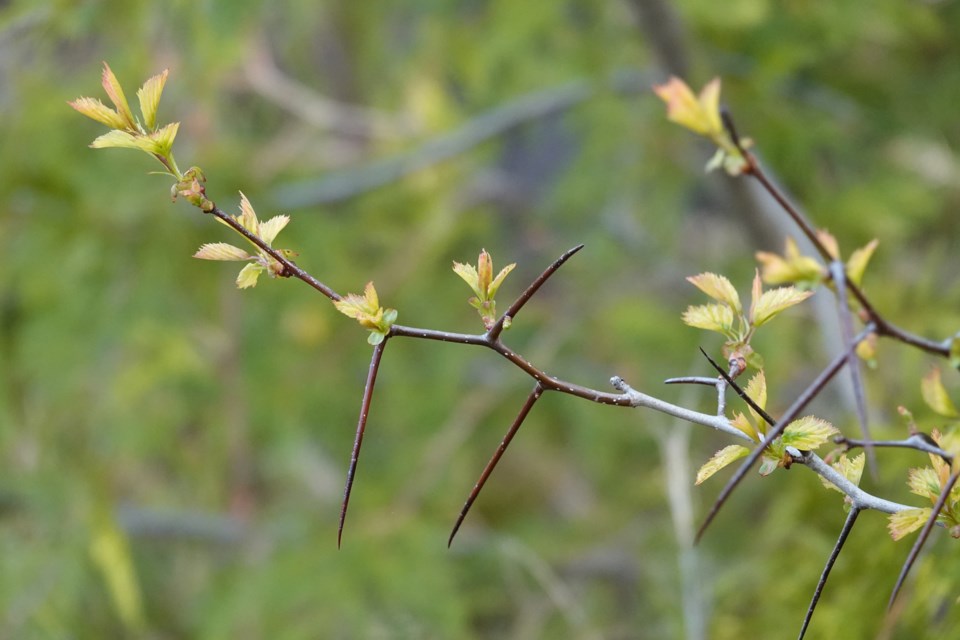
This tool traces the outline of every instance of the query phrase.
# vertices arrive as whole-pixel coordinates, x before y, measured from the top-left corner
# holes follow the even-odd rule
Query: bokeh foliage
[[[661,387],[667,376],[709,373],[695,347],[720,348],[679,320],[698,295],[683,277],[706,271],[725,273],[744,291],[754,271],[753,251],[782,249],[782,237],[761,229],[732,196],[726,176],[701,174],[708,152],[668,122],[648,86],[666,77],[628,1],[383,0],[162,2],[15,0],[0,4],[0,608],[0,638],[298,638],[683,637],[693,624],[684,614],[679,544],[668,505],[667,441],[685,428],[652,413],[612,409],[549,395],[538,403],[449,552],[444,543],[456,511],[531,386],[492,354],[441,344],[393,340],[386,354],[341,551],[335,545],[336,516],[369,353],[364,332],[300,283],[265,281],[253,291],[236,291],[233,267],[189,258],[202,242],[232,241],[226,229],[166,196],[169,184],[140,153],[85,147],[101,131],[64,104],[96,90],[103,59],[129,88],[169,66],[160,119],[182,122],[175,152],[183,166],[203,166],[212,199],[235,212],[242,188],[262,216],[291,215],[284,239],[306,268],[339,291],[359,291],[370,278],[402,323],[473,332],[481,327],[450,261],[471,261],[484,246],[499,264],[519,263],[499,294],[506,301],[561,252],[582,241],[587,247],[542,290],[507,334],[508,342],[554,375],[600,388],[613,373],[665,398],[710,407],[710,394]],[[837,3],[686,0],[676,3],[695,86],[718,74],[741,128],[798,201],[850,251],[877,236],[881,244],[863,284],[882,311],[915,332],[943,339],[960,328],[957,225],[960,134],[960,2]],[[795,630],[843,519],[838,497],[803,470],[750,481],[726,508],[697,553],[709,638],[787,637]],[[880,515],[866,513],[834,572],[810,631],[871,638],[885,627],[883,605],[909,543],[891,543]],[[956,545],[940,532],[919,565],[889,626],[892,638],[949,637],[960,630]],[[562,103],[563,90],[576,98],[382,188],[334,199],[384,158],[421,159],[437,136],[474,129],[480,117],[531,94]],[[809,308],[779,321],[775,335],[760,336],[775,416],[829,356]],[[879,370],[867,374],[875,436],[901,434],[895,405],[908,405],[925,428],[937,425],[918,397],[928,360],[899,346],[880,343]],[[882,457],[879,479],[863,481],[874,492],[907,502],[906,469],[922,462],[900,451]],[[856,429],[843,381],[815,410],[847,433]],[[688,454],[696,464],[728,441],[694,428]],[[688,490],[700,514],[720,484]],[[333,99],[342,118],[329,124],[319,115]],[[945,373],[948,389],[960,389],[955,371]]]

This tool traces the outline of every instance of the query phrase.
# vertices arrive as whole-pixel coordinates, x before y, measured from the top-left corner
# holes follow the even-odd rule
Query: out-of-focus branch
[[[307,207],[338,202],[360,195],[399,180],[418,171],[458,156],[475,147],[524,123],[540,119],[576,106],[606,89],[629,95],[647,89],[650,79],[647,74],[617,72],[605,83],[595,83],[584,79],[529,93],[479,115],[452,131],[427,140],[411,150],[361,166],[330,173],[316,179],[311,179],[280,186],[273,194],[274,200],[285,208]]]

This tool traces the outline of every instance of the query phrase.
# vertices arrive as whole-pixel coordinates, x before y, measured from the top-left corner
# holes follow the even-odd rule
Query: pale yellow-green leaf
[[[128,129],[136,130],[136,123],[121,86],[119,82],[107,63],[105,61],[102,76],[102,85],[115,106],[118,113],[124,120]]]
[[[710,130],[714,132],[721,132],[723,129],[719,108],[719,102],[721,87],[721,81],[719,77],[715,77],[706,84],[701,90],[698,99],[707,121]]]
[[[685,279],[689,282],[718,302],[724,303],[731,307],[738,315],[741,311],[741,303],[737,292],[730,281],[726,277],[712,273],[707,272],[694,276],[690,276]]]
[[[476,267],[470,264],[453,262],[453,271],[465,281],[479,298],[485,298],[485,293],[480,289],[479,276]]]
[[[762,409],[766,409],[767,395],[767,390],[764,371],[761,369],[750,379],[744,390],[747,395]],[[748,405],[748,409],[757,424],[761,424],[763,420],[759,414],[754,409]]]
[[[731,424],[753,440],[759,442],[760,438],[753,424],[741,413],[737,412],[731,422]]]
[[[850,256],[847,262],[846,269],[847,278],[852,282],[858,286],[860,285],[866,268],[879,242],[877,239],[872,239],[868,244],[861,248],[854,251]]]
[[[179,122],[175,122],[164,126],[156,131],[149,134],[145,137],[154,145],[149,151],[158,155],[165,156],[169,155],[179,127]]]
[[[128,148],[141,150],[150,152],[154,146],[153,142],[148,139],[141,136],[135,136],[125,131],[119,130],[113,130],[96,138],[89,146],[93,148]]]
[[[738,459],[744,457],[750,453],[750,449],[740,445],[730,445],[715,453],[700,469],[697,474],[695,484],[699,485],[718,471]]]
[[[261,264],[254,262],[245,266],[239,273],[236,282],[238,288],[242,289],[256,286],[259,277],[264,268]]]
[[[108,514],[104,514],[96,518],[89,549],[91,558],[103,577],[111,600],[119,618],[127,629],[136,631],[141,628],[144,622],[142,597],[128,540],[125,534]]]
[[[113,129],[124,129],[126,126],[126,122],[121,115],[97,99],[86,97],[82,97],[67,103],[73,108],[82,114],[103,124]]]
[[[499,288],[508,274],[516,267],[516,263],[511,263],[502,269],[494,279],[488,288],[487,296],[489,300],[494,298]]]
[[[155,75],[147,80],[137,93],[144,125],[149,129],[153,129],[156,125],[156,114],[159,102],[168,74],[168,70],[164,70],[161,74]]]
[[[193,257],[206,260],[231,261],[249,260],[252,256],[246,252],[234,246],[224,243],[209,243],[201,246]]]
[[[810,291],[802,291],[795,287],[790,286],[773,289],[765,292],[759,297],[753,310],[752,324],[756,327],[761,326],[784,310],[805,300],[814,294]]]
[[[910,469],[907,483],[911,492],[915,494],[929,499],[935,501],[939,495],[941,490],[940,478],[934,469],[930,467],[923,467]]]
[[[279,215],[259,224],[259,236],[267,245],[271,246],[278,233],[288,224],[290,220],[289,216],[283,215]]]
[[[729,333],[733,322],[733,311],[729,306],[721,304],[708,304],[710,305],[691,306],[684,312],[682,319],[685,324],[698,328],[725,333]]]
[[[836,238],[825,229],[821,229],[816,232],[816,236],[832,258],[836,260],[840,257],[838,244]]]
[[[849,458],[845,453],[840,455],[840,458],[832,464],[833,468],[853,484],[858,485],[862,476],[866,456],[862,453],[853,458]],[[841,490],[832,483],[821,476],[821,481],[826,488],[841,491]]]
[[[922,378],[921,385],[921,389],[922,395],[926,403],[932,410],[940,415],[952,418],[958,417],[957,409],[951,400],[942,382],[940,370],[937,366],[930,369],[929,373]]]
[[[237,220],[246,230],[258,235],[259,228],[259,224],[255,210],[243,192],[240,192],[241,198],[240,209],[241,207],[241,213]]]
[[[819,262],[812,257],[801,255],[795,241],[788,237],[786,241],[786,246],[784,256],[762,251],[756,253],[756,259],[760,263],[762,279],[766,283],[772,285],[795,283],[807,288],[814,286],[823,278],[824,271]]]
[[[368,310],[375,310],[380,308],[377,291],[376,290],[373,282],[369,281],[365,286],[364,292],[364,296]]]
[[[909,509],[889,515],[888,529],[893,540],[898,540],[904,537],[910,533],[919,529],[926,523],[932,513],[932,509],[928,508],[918,508],[916,509]]]
[[[784,446],[792,446],[801,450],[814,450],[827,441],[838,432],[836,428],[828,422],[813,416],[806,416],[792,422],[785,428],[782,438]]]

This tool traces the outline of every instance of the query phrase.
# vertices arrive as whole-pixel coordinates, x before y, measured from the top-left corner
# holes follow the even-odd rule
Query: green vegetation
[[[960,329],[956,212],[959,201],[960,4],[950,3],[811,4],[749,0],[676,2],[681,35],[672,48],[645,34],[643,0],[544,2],[425,0],[418,2],[14,2],[0,7],[0,164],[0,607],[0,636],[32,638],[184,638],[793,637],[844,518],[841,498],[801,470],[749,476],[693,551],[689,541],[728,471],[695,488],[696,468],[731,439],[648,411],[605,408],[554,393],[538,401],[448,551],[446,539],[465,496],[529,392],[529,381],[493,353],[434,342],[394,340],[383,361],[341,550],[336,543],[337,518],[370,352],[363,331],[315,292],[291,280],[262,278],[256,289],[239,291],[233,266],[193,260],[198,248],[240,239],[188,204],[203,176],[170,166],[184,197],[171,205],[155,161],[125,149],[93,152],[86,145],[104,131],[64,104],[93,91],[103,59],[128,89],[169,67],[171,77],[146,85],[128,144],[162,156],[173,136],[180,161],[203,167],[208,197],[261,231],[265,225],[302,266],[338,291],[361,291],[349,309],[376,343],[397,320],[451,331],[477,331],[480,320],[464,300],[468,280],[483,322],[501,312],[557,255],[582,242],[586,247],[547,283],[508,330],[510,343],[553,375],[598,389],[620,374],[636,389],[710,413],[717,403],[710,388],[663,386],[666,377],[714,374],[696,348],[720,354],[723,341],[681,323],[683,311],[704,301],[684,277],[723,272],[741,292],[754,276],[756,250],[767,252],[763,270],[794,268],[816,281],[820,276],[789,250],[776,262],[791,226],[763,213],[739,180],[701,170],[711,152],[667,121],[650,87],[679,72],[698,86],[719,75],[737,120],[782,184],[845,249],[860,247],[874,255],[861,281],[877,308],[914,333],[940,340]],[[951,637],[960,631],[955,541],[936,530],[889,619],[882,610],[910,543],[891,541],[886,516],[866,511],[839,558],[814,618],[811,637]],[[960,385],[951,368],[934,384],[928,356],[881,340],[864,375],[873,437],[904,438],[901,404],[923,432],[948,425]],[[765,361],[766,410],[778,416],[837,351],[836,312],[822,292],[750,337]],[[892,451],[861,482],[872,493],[928,509],[944,472],[916,451]],[[841,376],[811,410],[847,435],[859,433],[848,377]],[[277,271],[270,255],[222,245],[206,257],[246,260],[244,283]],[[481,247],[515,270],[504,280],[488,265],[468,266]],[[743,428],[764,428],[753,412]]]

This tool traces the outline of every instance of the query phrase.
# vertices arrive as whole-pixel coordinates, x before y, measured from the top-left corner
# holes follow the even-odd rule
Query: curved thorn
[[[545,269],[510,306],[498,319],[494,325],[486,334],[491,341],[496,341],[504,328],[504,324],[507,318],[513,318],[547,280],[570,258],[582,249],[584,245],[580,244],[565,252]]]
[[[362,442],[366,426],[379,366],[387,339],[374,346],[361,404],[361,409],[351,456],[339,518],[337,545],[339,549],[341,545],[343,529]]]
[[[804,637],[823,589],[834,564],[848,536],[854,525],[860,510],[857,506],[852,506],[841,531],[837,541],[826,563],[810,603],[797,640],[803,640]]]
[[[747,457],[721,491],[695,536],[695,542],[699,543],[704,533],[719,511],[729,496],[738,485],[749,470],[761,456],[764,450],[782,433],[785,428],[813,398],[817,396],[823,388],[844,365],[847,361],[848,352],[854,348],[873,328],[872,324],[863,329],[854,341],[828,365],[794,402],[770,430],[764,439]]]
[[[529,396],[495,452],[485,467],[463,506],[448,538],[448,548],[450,547],[454,538],[472,505],[478,496],[485,483],[507,448],[531,409],[544,391],[544,387],[538,382]]]
[[[908,573],[912,567],[935,524],[939,515],[960,475],[960,470],[950,476],[937,501],[934,505],[931,515],[923,527],[902,568],[896,582],[888,603],[888,611],[892,608],[895,601]]]

